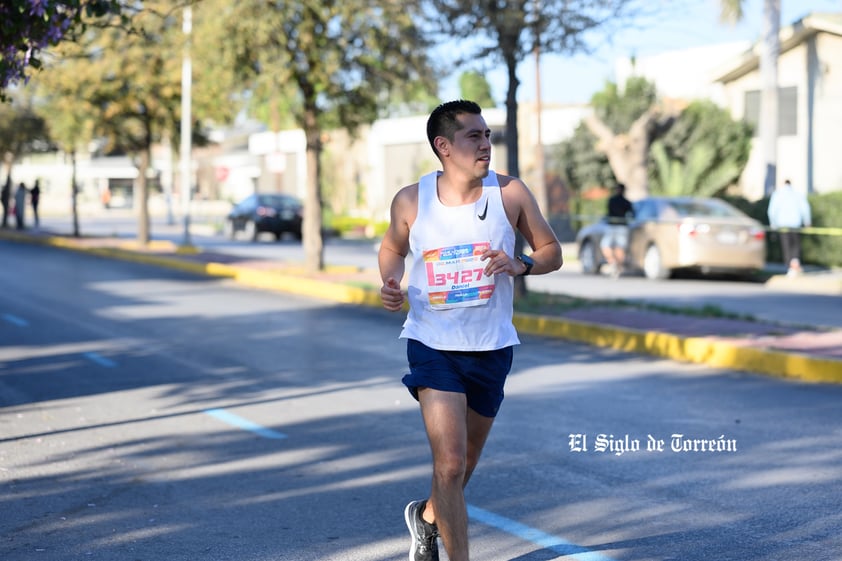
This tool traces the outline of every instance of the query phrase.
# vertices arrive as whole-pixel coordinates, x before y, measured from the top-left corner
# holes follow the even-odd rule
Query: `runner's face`
[[[451,148],[450,158],[452,162],[463,169],[470,170],[475,177],[485,177],[489,172],[491,147],[490,138],[490,130],[481,115],[469,114],[463,114],[456,117],[463,126],[460,130],[456,131],[453,142],[449,144]]]

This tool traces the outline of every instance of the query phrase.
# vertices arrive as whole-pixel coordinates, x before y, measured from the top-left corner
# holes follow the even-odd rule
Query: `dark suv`
[[[234,206],[227,217],[225,226],[227,235],[232,239],[236,239],[238,232],[244,232],[247,238],[255,241],[262,232],[272,233],[277,239],[281,239],[284,233],[292,234],[299,241],[302,237],[302,229],[303,205],[299,200],[292,196],[280,194],[265,194],[257,193],[249,196]]]

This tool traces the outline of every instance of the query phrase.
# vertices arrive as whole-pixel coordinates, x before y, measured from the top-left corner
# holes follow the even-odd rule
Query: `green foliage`
[[[652,152],[653,164],[650,168],[650,192],[660,194],[710,196],[722,192],[730,185],[737,181],[749,158],[752,132],[748,123],[733,120],[728,112],[709,101],[695,101],[685,109],[659,141],[653,143]]]
[[[0,5],[0,102],[7,99],[7,87],[27,79],[30,69],[38,69],[42,67],[41,52],[49,46],[73,39],[76,33],[84,31],[88,20],[111,14],[129,13],[130,9],[119,0],[55,0],[49,2],[45,0],[4,0]]]
[[[842,267],[842,235],[836,234],[802,234],[803,261],[806,263],[832,267]],[[842,223],[842,192],[837,191],[831,193],[809,196],[808,200],[811,207],[812,225],[817,228],[839,228]]]
[[[213,0],[222,39],[217,45],[219,61],[237,73],[245,86],[254,94],[258,104],[275,104],[270,111],[263,110],[262,115],[278,114],[280,120],[270,126],[291,122],[307,131],[341,128],[351,131],[376,119],[380,107],[394,92],[406,99],[413,99],[408,93],[423,85],[426,91],[434,90],[435,74],[426,56],[428,42],[416,25],[416,7],[413,3],[371,2],[360,0],[331,3],[266,3],[255,0],[236,2]]]
[[[479,72],[474,70],[470,70],[462,73],[459,78],[459,82],[460,94],[462,98],[474,101],[484,108],[492,108],[497,107],[492,95],[491,87],[484,75]]]
[[[583,226],[596,222],[606,214],[608,192],[604,196],[596,198],[577,197],[573,202],[572,207],[574,214],[572,227],[576,232]]]
[[[667,130],[654,130],[650,154],[650,192],[654,194],[711,196],[721,193],[738,179],[748,160],[751,144],[751,129],[747,124],[733,120],[727,112],[708,101],[699,101],[689,104]],[[580,125],[570,139],[562,143],[555,152],[548,167],[558,173],[572,191],[581,193],[595,186],[610,187],[616,182],[607,158],[595,148],[597,139],[584,125]],[[622,91],[614,83],[607,83],[604,89],[593,96],[592,103],[597,116],[617,135],[625,131],[656,102],[655,86],[639,76],[630,79]]]
[[[720,0],[720,20],[725,23],[731,24],[735,24],[743,20],[744,14],[744,0]]]
[[[697,144],[690,147],[685,161],[669,158],[663,141],[657,141],[652,145],[651,152],[654,165],[654,172],[649,188],[651,194],[671,196],[680,196],[691,195],[703,197],[710,197],[722,191],[739,178],[742,168],[732,161],[716,163],[714,147],[707,144]]]
[[[570,139],[559,144],[555,149],[551,150],[546,163],[547,169],[552,173],[557,174],[573,193],[571,214],[589,214],[590,210],[586,211],[583,207],[586,203],[581,200],[581,194],[592,188],[613,186],[616,182],[607,159],[605,155],[594,149],[596,139],[586,126],[580,124]],[[605,210],[601,208],[600,215]]]
[[[186,37],[182,29],[182,11],[175,0],[146,1],[132,20],[132,29],[128,31],[117,24],[121,20],[115,19],[113,26],[92,28],[74,44],[64,44],[53,50],[48,72],[40,74],[34,82],[39,89],[39,96],[48,103],[44,113],[67,150],[68,141],[82,130],[87,131],[78,141],[85,142],[86,138],[98,137],[107,140],[106,151],[133,153],[147,148],[150,142],[156,142],[168,135],[177,146],[180,130],[182,61]],[[228,91],[234,86],[230,74],[227,81],[206,54],[209,49],[201,41],[191,49],[197,54],[193,65],[192,112],[197,118],[194,122],[205,119],[226,120],[233,117],[234,112]],[[85,126],[74,121],[86,121]],[[69,129],[64,133],[59,133],[59,129]]]
[[[621,91],[616,83],[608,82],[602,91],[596,93],[592,96],[591,103],[597,116],[616,134],[624,133],[629,130],[634,122],[650,108],[657,100],[657,92],[655,84],[642,77],[632,76]]]
[[[148,149],[153,142],[160,140],[163,131],[175,129],[180,105],[180,57],[176,55],[180,41],[180,21],[175,17],[163,15],[166,5],[161,2],[145,2],[146,9],[135,17],[138,32],[128,33],[118,27],[92,30],[76,45],[67,45],[57,53],[57,60],[37,82],[54,105],[61,104],[68,108],[70,103],[78,103],[91,118],[95,135],[106,140],[106,150],[133,153]],[[115,56],[108,53],[120,53]]]
[[[842,235],[835,233],[802,233],[802,261],[807,264],[829,267],[842,267]],[[817,228],[838,228],[842,221],[842,190],[829,193],[809,195],[808,199],[811,209],[812,225]],[[754,201],[749,201],[740,197],[722,197],[730,203],[768,227],[768,211],[769,197]],[[771,262],[782,262],[782,256],[778,234],[767,230],[767,260]]]
[[[357,217],[342,215],[332,216],[328,223],[330,228],[338,233],[341,237],[358,237],[362,236],[371,237],[380,237],[384,235],[389,225],[387,221],[375,221],[362,217]]]
[[[468,2],[461,0],[431,0],[430,6],[436,18],[434,24],[441,37],[451,41],[455,38],[468,39],[461,43],[467,46],[467,51],[462,60],[454,61],[457,66],[466,61],[486,60],[503,63],[509,77],[506,99],[507,125],[506,129],[507,167],[509,173],[519,175],[519,149],[517,109],[517,90],[519,82],[516,76],[518,63],[535,53],[536,48],[542,53],[573,53],[587,50],[592,33],[620,19],[628,6],[634,3],[628,0],[544,0],[540,2],[500,2],[496,0],[483,0]]]
[[[583,122],[576,129],[573,136],[559,145],[557,149],[550,152],[547,168],[558,175],[573,192],[580,194],[593,187],[611,187],[617,182],[606,155],[596,149],[597,139]],[[620,90],[616,84],[607,82],[603,90],[593,95],[591,102],[597,116],[616,133],[627,131],[635,120],[639,118],[656,100],[655,85],[640,77],[634,77],[629,79],[624,89]]]
[[[0,158],[8,158],[7,164],[9,168],[19,156],[25,153],[48,150],[51,146],[45,122],[34,110],[30,104],[21,100],[20,96],[10,103],[0,104]]]

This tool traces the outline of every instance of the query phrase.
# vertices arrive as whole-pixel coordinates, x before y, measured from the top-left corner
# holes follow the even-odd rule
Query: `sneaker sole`
[[[404,515],[406,525],[410,533],[411,539],[411,545],[408,558],[409,561],[415,561],[415,555],[417,547],[417,540],[414,532],[412,523],[410,517],[411,516],[410,511],[417,501],[413,501],[408,504],[405,508]]]

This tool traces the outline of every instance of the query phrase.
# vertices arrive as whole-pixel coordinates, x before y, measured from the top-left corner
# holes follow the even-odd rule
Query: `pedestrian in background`
[[[611,270],[611,274],[616,278],[622,274],[626,258],[626,251],[628,243],[628,225],[629,219],[634,217],[634,209],[631,203],[625,196],[625,185],[619,182],[614,189],[613,195],[607,201],[607,212],[608,230],[601,240],[600,245],[603,255]]]
[[[2,210],[3,214],[2,219],[2,228],[7,228],[8,224],[9,207],[11,195],[11,188],[12,184],[11,175],[9,174],[3,186],[2,191],[0,191],[0,203],[2,203]]]
[[[794,189],[789,179],[788,179],[772,193],[767,212],[770,225],[773,229],[778,230],[784,262],[788,268],[787,275],[792,276],[801,274],[801,243],[799,230],[803,227],[811,227],[811,210],[806,195]]]
[[[40,200],[40,192],[39,180],[36,180],[34,185],[30,192],[30,203],[32,207],[34,216],[34,224],[37,229],[40,225],[38,209]]]
[[[17,229],[22,230],[25,226],[24,222],[26,202],[27,190],[25,184],[21,181],[15,193],[15,211],[16,225]]]
[[[427,137],[444,171],[428,173],[416,183],[399,189],[391,204],[390,225],[382,241],[378,259],[382,281],[381,296],[385,309],[398,312],[408,298],[410,309],[400,337],[406,339],[409,371],[402,381],[419,404],[433,459],[432,489],[428,499],[411,501],[403,512],[411,536],[409,561],[439,561],[437,537],[440,533],[450,561],[468,561],[467,510],[463,491],[475,468],[502,400],[504,384],[512,364],[514,346],[520,343],[512,321],[514,276],[555,272],[562,264],[561,246],[526,185],[518,178],[497,174],[489,169],[491,152],[490,131],[476,102],[461,100],[440,104],[427,121]],[[516,230],[520,231],[531,248],[531,256],[514,254]],[[411,253],[407,294],[401,289],[406,257]]]

